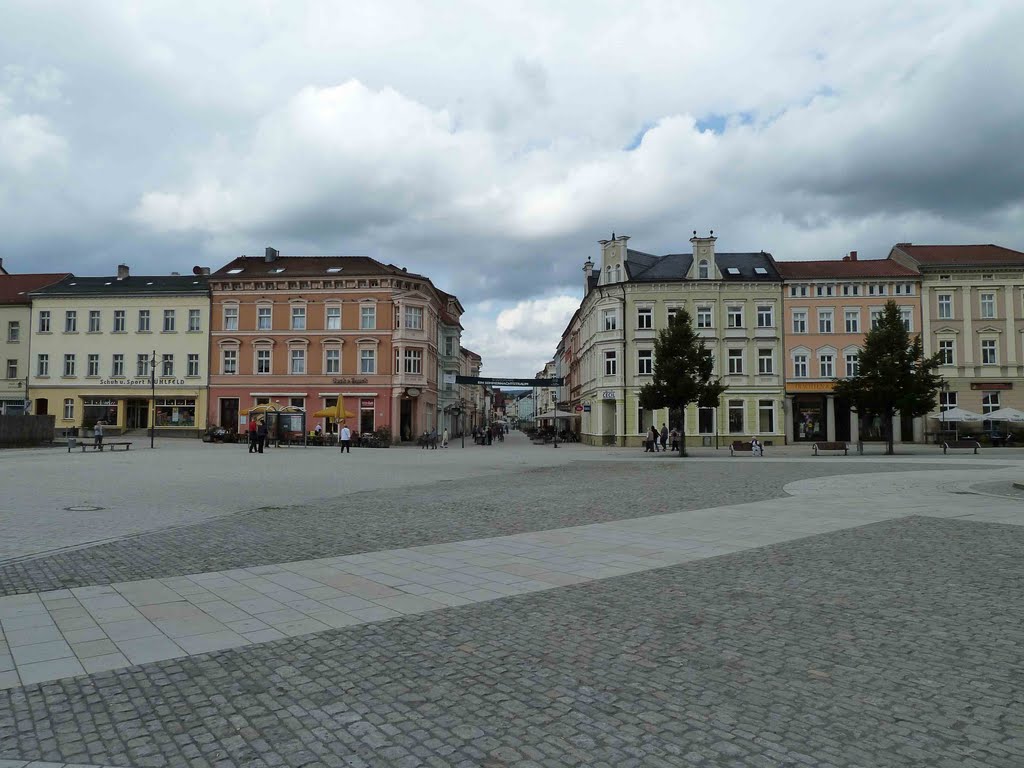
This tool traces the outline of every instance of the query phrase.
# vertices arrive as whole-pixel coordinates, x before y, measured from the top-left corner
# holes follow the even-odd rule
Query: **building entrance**
[[[144,399],[128,399],[126,402],[126,429],[144,429],[148,428],[149,401]]]

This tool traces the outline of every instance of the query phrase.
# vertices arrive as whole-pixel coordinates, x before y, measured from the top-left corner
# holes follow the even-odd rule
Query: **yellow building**
[[[639,408],[639,389],[654,378],[654,340],[678,310],[686,310],[715,359],[715,372],[728,387],[717,408],[688,407],[684,418],[687,445],[722,445],[756,436],[764,442],[781,444],[785,441],[781,280],[770,253],[715,253],[715,236],[695,237],[692,253],[657,256],[628,248],[626,235],[602,241],[601,263],[596,268],[589,261],[584,267],[587,290],[579,312],[562,340],[567,351],[572,405],[582,404],[581,438],[586,443],[640,446],[649,427],[680,426],[680,415]]]
[[[36,414],[54,414],[58,432],[70,428],[90,430],[98,419],[104,419],[110,433],[148,429],[153,423],[157,432],[166,434],[199,435],[206,427],[209,344],[209,296],[207,275],[130,276],[128,267],[121,265],[115,277],[68,277],[55,284],[32,292],[30,388]]]

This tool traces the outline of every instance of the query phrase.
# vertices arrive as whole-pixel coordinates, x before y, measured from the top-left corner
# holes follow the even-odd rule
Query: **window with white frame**
[[[860,310],[845,310],[844,314],[845,322],[845,333],[860,333]]]
[[[423,326],[423,308],[416,306],[406,306],[404,310],[404,321],[406,329],[422,330]]]
[[[325,351],[325,373],[330,374],[339,374],[341,369],[340,363],[341,359],[341,349],[330,349],[330,348]]]
[[[669,307],[666,312],[667,316],[667,323],[670,327],[674,323],[677,318],[681,308],[675,307]]]
[[[649,307],[642,307],[637,309],[637,329],[651,329],[653,324],[653,309]]]
[[[268,348],[256,348],[256,374],[270,374],[272,371],[272,350]]]
[[[727,306],[727,326],[730,328],[743,328],[743,306],[738,305]]]
[[[759,432],[763,434],[773,434],[775,431],[775,403],[771,400],[758,400],[759,427]]]
[[[163,312],[163,332],[167,333],[176,331],[176,310],[172,309],[165,309]]]
[[[604,371],[606,376],[612,376],[617,375],[617,352],[613,350],[606,350],[604,353]]]
[[[257,330],[272,330],[272,313],[273,309],[272,305],[257,305]]]
[[[150,310],[147,309],[138,311],[138,332],[147,333],[151,331],[150,314]]]
[[[63,361],[63,377],[74,377],[76,374],[76,355],[73,353],[64,354]]]
[[[868,284],[868,295],[873,296],[881,296],[886,295],[886,284]]]
[[[124,377],[124,354],[119,353],[115,353],[112,357],[111,375],[114,377]]]
[[[895,295],[913,295],[913,283],[897,283],[895,286]]]
[[[162,354],[161,377],[173,377],[174,373],[174,354]]]
[[[710,279],[710,271],[709,262],[706,260],[701,260],[698,264],[698,279]]]
[[[834,355],[830,353],[823,353],[819,355],[819,376],[823,378],[833,378],[835,374],[834,371]]]
[[[859,353],[847,353],[845,356],[845,375],[848,377],[853,377],[859,375],[860,364],[859,361]]]
[[[136,377],[148,377],[149,375],[150,358],[148,354],[142,353],[137,354]]]
[[[729,432],[733,434],[742,434],[744,431],[744,401],[740,400],[728,400],[728,418]]]
[[[293,305],[291,308],[291,330],[306,330],[306,305]]]
[[[7,338],[8,343],[18,343],[20,339],[20,321],[13,320],[8,322]]]
[[[995,294],[991,292],[985,292],[980,294],[980,317],[983,319],[992,319],[996,317],[995,306]]]
[[[236,305],[225,305],[223,309],[223,315],[224,329],[228,331],[237,331],[238,327],[239,307]]]
[[[65,326],[64,333],[77,333],[77,311],[73,310],[67,310],[65,313]]]
[[[98,310],[89,310],[88,321],[88,332],[93,333],[98,333],[101,329],[101,312]]]
[[[856,284],[843,284],[842,295],[845,296],[860,296],[860,286]]]
[[[49,376],[49,354],[42,353],[37,355],[37,376],[41,378]]]
[[[650,350],[638,350],[638,375],[653,375],[653,352]]]
[[[63,420],[74,420],[74,399],[70,398],[66,398],[63,402]]]
[[[769,328],[774,327],[774,316],[773,307],[770,305],[761,305],[757,307],[757,328]]]
[[[939,402],[940,412],[948,410],[957,407],[958,403],[958,393],[955,391],[940,391],[939,396]]]
[[[830,309],[818,309],[818,332],[824,334],[829,334],[833,333],[833,322],[834,312]]]
[[[876,329],[880,321],[882,313],[882,309],[877,307],[870,308],[870,320],[871,330]]]
[[[113,333],[122,333],[126,332],[126,310],[115,310],[113,314]]]
[[[939,319],[953,319],[953,301],[952,294],[937,294],[937,315]]]
[[[306,352],[305,348],[292,348],[290,351],[290,374],[297,375],[305,374],[306,370]]]
[[[7,359],[7,379],[18,379],[18,363],[17,359]]]
[[[792,327],[793,333],[803,334],[807,332],[807,316],[808,314],[806,310],[793,310],[792,315]]]
[[[617,309],[602,309],[602,326],[604,331],[613,331],[617,329]]]
[[[938,341],[938,350],[940,357],[941,364],[950,366],[955,365],[955,341],[950,339],[947,339]]]
[[[99,354],[93,353],[89,353],[87,359],[87,376],[92,377],[99,377]]]
[[[909,332],[913,331],[912,322],[912,310],[909,308],[900,308],[900,316],[905,330]]]
[[[326,309],[326,329],[331,330],[337,330],[341,329],[341,306],[328,306]]]
[[[808,287],[805,285],[790,285],[790,297],[806,297],[808,294]]]
[[[201,331],[201,311],[198,309],[190,309],[188,317],[188,331],[193,333]]]
[[[711,307],[705,307],[697,307],[697,327],[700,329],[709,329],[713,327],[713,317]]]
[[[422,350],[416,349],[407,349],[405,350],[404,363],[404,373],[411,374],[417,375],[422,373]]]
[[[793,356],[794,374],[794,378],[804,378],[808,377],[808,356],[805,354],[797,354]]]
[[[997,354],[997,344],[995,339],[983,339],[981,342],[982,364],[990,365],[994,365],[998,363]]]
[[[51,326],[51,315],[49,310],[40,310],[38,317],[38,333],[49,333]]]
[[[816,296],[821,297],[829,297],[833,296],[834,290],[834,285],[820,285],[820,284],[816,286]]]
[[[761,375],[774,375],[774,355],[772,349],[758,349],[758,373]]]
[[[198,377],[200,374],[200,355],[196,353],[189,353],[187,357],[187,377]]]
[[[234,375],[238,373],[237,365],[238,351],[235,349],[223,349],[222,352],[222,367],[221,365],[222,374],[229,375]]]
[[[743,374],[743,350],[737,349],[730,349],[727,351],[728,367],[728,373],[732,375],[739,375]]]
[[[982,414],[987,415],[995,411],[1000,409],[1000,394],[997,390],[993,392],[984,392],[982,399]]]
[[[710,407],[698,407],[698,434],[712,434],[715,430],[714,417],[715,409]]]
[[[376,350],[372,348],[360,348],[360,374],[372,374],[376,373]]]
[[[371,330],[376,328],[376,306],[363,304],[360,308],[360,328],[365,330],[369,329]]]

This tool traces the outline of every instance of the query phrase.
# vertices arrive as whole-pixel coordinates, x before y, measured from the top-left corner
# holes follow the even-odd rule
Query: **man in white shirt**
[[[341,451],[342,453],[346,452],[350,453],[351,431],[347,425],[343,425],[340,431],[340,437]]]

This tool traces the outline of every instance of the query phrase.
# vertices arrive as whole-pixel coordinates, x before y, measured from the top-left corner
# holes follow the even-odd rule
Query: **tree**
[[[880,416],[887,435],[887,455],[894,454],[892,420],[897,412],[908,418],[923,416],[935,409],[937,393],[942,381],[941,376],[936,372],[940,364],[940,354],[925,359],[921,336],[911,337],[904,325],[899,308],[894,301],[888,301],[876,326],[867,333],[863,349],[858,353],[859,370],[855,376],[835,381],[835,396],[847,398],[859,416]]]
[[[681,424],[680,457],[687,455],[685,441],[685,407],[694,402],[703,407],[717,407],[721,395],[727,387],[718,379],[713,378],[713,357],[711,351],[706,348],[703,339],[695,332],[690,315],[681,308],[667,328],[660,330],[654,345],[655,360],[652,381],[641,388],[639,401],[641,408],[655,410],[663,408],[678,409],[683,412],[684,417]]]

